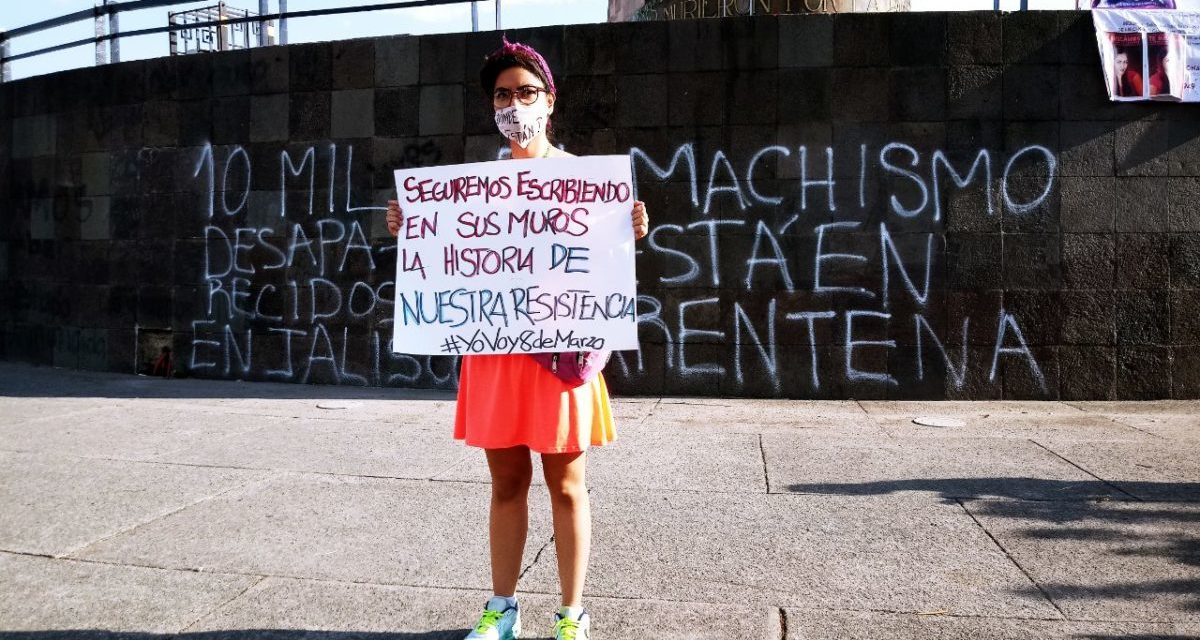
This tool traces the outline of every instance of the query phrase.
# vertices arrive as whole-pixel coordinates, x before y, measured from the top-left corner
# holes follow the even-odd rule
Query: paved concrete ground
[[[595,545],[584,599],[595,616],[595,639],[1008,638],[1200,638],[1200,403],[961,403],[760,401],[639,398],[616,400],[619,440],[589,455]],[[0,364],[0,638],[438,639],[462,637],[490,591],[486,524],[488,480],[482,454],[451,439],[453,398],[443,393],[142,378]],[[557,599],[556,561],[544,484],[532,492],[530,531],[521,586],[528,637],[547,637]],[[962,427],[917,426],[912,418],[929,415],[959,418]]]

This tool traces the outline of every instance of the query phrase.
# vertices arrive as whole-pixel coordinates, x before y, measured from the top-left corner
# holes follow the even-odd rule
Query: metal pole
[[[284,45],[288,44],[287,23],[287,17],[280,17],[280,33],[279,44]],[[287,0],[279,0],[279,13],[286,15],[287,11]]]
[[[258,46],[268,46],[268,35],[267,30],[268,21],[263,20],[259,22],[259,29]],[[269,13],[269,0],[259,0],[259,15],[261,16]]]
[[[495,0],[495,29],[499,31],[502,27],[501,14],[501,0]]]
[[[120,63],[119,32],[119,11],[110,7],[108,21],[109,33],[114,36],[109,41],[109,46],[110,62],[115,63]],[[106,5],[110,4],[111,0],[105,0]]]
[[[106,35],[106,24],[104,18],[103,6],[94,6],[94,13],[95,47],[95,65],[99,66],[107,63],[107,43],[103,40],[103,36]],[[107,4],[107,0],[104,0],[104,4]]]
[[[8,82],[11,78],[9,64],[7,61],[9,54],[9,43],[7,39],[0,35],[0,82]]]
[[[1020,11],[1028,11],[1028,0],[1021,0],[1020,5]]]
[[[471,7],[472,32],[479,32],[479,25],[478,2],[472,1]]]

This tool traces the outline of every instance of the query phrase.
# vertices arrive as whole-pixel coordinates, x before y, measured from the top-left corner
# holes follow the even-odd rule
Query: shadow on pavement
[[[788,484],[789,492],[860,496],[889,494],[903,491],[936,492],[947,503],[958,503],[1000,544],[1004,544],[1005,532],[998,536],[986,527],[986,521],[998,518],[1024,522],[1029,525],[1006,533],[1026,539],[1048,542],[1047,546],[1032,552],[1036,556],[1058,555],[1063,549],[1052,546],[1063,541],[1081,541],[1097,544],[1093,554],[1102,558],[1104,573],[1096,576],[1105,583],[1092,585],[1071,582],[1038,582],[1038,586],[1057,600],[1119,599],[1134,602],[1161,595],[1181,611],[1200,612],[1200,483],[1176,482],[1077,482],[1031,478],[933,478],[859,483]],[[1157,559],[1155,569],[1173,574],[1170,578],[1137,581],[1137,563],[1142,559]],[[1116,486],[1132,496],[1094,499],[1087,494],[1100,494]],[[1139,500],[1136,495],[1171,496],[1153,500]],[[1150,635],[1141,638],[1182,637]],[[1054,498],[1073,494],[1074,498]],[[1043,497],[1030,499],[1030,494]]]

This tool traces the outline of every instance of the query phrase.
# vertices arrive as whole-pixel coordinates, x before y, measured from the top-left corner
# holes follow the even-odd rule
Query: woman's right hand
[[[403,215],[397,200],[389,200],[386,217],[387,226],[388,230],[394,237],[398,235],[403,219]]]

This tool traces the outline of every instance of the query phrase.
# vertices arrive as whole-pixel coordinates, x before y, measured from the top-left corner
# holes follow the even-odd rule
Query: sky
[[[288,43],[333,40],[405,33],[419,34],[467,31],[471,29],[470,4],[464,4],[288,20]],[[516,28],[562,24],[605,22],[608,0],[501,0],[502,28]],[[0,29],[5,30],[88,8],[96,4],[91,0],[44,0],[37,2],[2,0],[5,5],[0,21]],[[88,45],[10,63],[11,77],[15,79],[94,64],[95,46]],[[87,21],[14,39],[11,44],[11,53],[15,54],[61,43],[86,38],[93,34],[93,22]],[[165,56],[170,52],[166,33],[120,39],[121,61]],[[120,13],[121,30],[166,26],[167,8]],[[993,0],[912,0],[914,10],[986,10],[992,8]],[[495,0],[479,1],[480,30],[494,29]],[[292,11],[323,8],[338,4],[329,0],[288,0],[288,9]],[[1075,0],[1029,0],[1030,9],[1074,9]],[[227,0],[229,6],[257,10],[258,0]],[[180,5],[169,10],[178,11],[213,5],[215,0]],[[1001,9],[1017,9],[1020,0],[1002,0]],[[354,0],[355,4],[376,4],[388,0]],[[271,10],[276,10],[278,0],[270,0]]]

